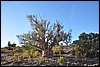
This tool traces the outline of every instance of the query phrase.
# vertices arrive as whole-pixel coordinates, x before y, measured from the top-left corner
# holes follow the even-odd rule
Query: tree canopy
[[[35,45],[42,49],[43,50],[47,50],[45,49],[51,48],[55,45],[59,45],[59,42],[62,41],[67,44],[71,41],[71,36],[72,38],[71,33],[72,30],[69,30],[68,33],[64,32],[63,27],[65,26],[63,26],[58,22],[60,21],[55,21],[57,22],[52,25],[49,24],[52,22],[42,19],[39,15],[39,17],[38,19],[38,15],[27,15],[28,20],[29,19],[32,29],[32,31],[30,31],[27,33],[25,33],[21,35],[17,35],[17,36],[20,41],[20,43],[25,44]],[[49,47],[50,46],[52,47]]]
[[[78,45],[74,48],[78,54],[76,55],[80,55],[82,57],[99,57],[99,34],[95,33],[91,33],[87,34],[84,32],[80,34],[79,39],[80,40],[73,41],[73,45],[74,44]],[[78,49],[75,49],[76,48]]]

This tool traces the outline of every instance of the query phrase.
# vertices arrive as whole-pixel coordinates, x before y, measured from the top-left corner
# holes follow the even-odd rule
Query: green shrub
[[[28,59],[29,55],[28,51],[24,51],[22,55],[24,59],[26,56]]]
[[[14,58],[18,58],[18,53],[16,53],[15,55],[14,53]]]
[[[64,61],[64,57],[59,57],[58,59],[58,63],[63,63]]]
[[[63,50],[62,46],[58,45],[59,46],[56,45],[52,48],[53,54],[61,54],[61,50],[62,52]]]
[[[7,53],[10,51],[6,49],[3,51]]]
[[[36,57],[41,55],[40,52],[36,51],[35,50],[34,55]]]

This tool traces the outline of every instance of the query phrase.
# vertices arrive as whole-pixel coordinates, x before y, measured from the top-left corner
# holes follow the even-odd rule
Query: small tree
[[[29,20],[31,24],[33,32],[32,30],[30,33],[30,31],[27,33],[22,34],[24,35],[17,35],[18,39],[19,37],[20,43],[26,44],[39,46],[38,47],[42,50],[43,50],[44,54],[47,53],[45,54],[50,53],[46,51],[48,50],[47,49],[49,49],[49,51],[51,50],[54,45],[59,45],[59,42],[62,41],[66,43],[68,43],[71,39],[71,29],[68,33],[67,35],[67,33],[63,31],[63,26],[58,22],[60,21],[56,21],[56,23],[54,23],[51,27],[50,22],[50,21],[45,20],[40,17],[40,18],[37,17],[39,16],[35,15],[31,16],[33,15],[27,15],[27,17]],[[51,46],[50,48],[48,47]],[[39,20],[37,19],[41,19]]]
[[[84,32],[80,34],[79,39],[79,40],[74,41],[73,44],[77,44],[74,49],[77,53],[78,56],[83,57],[88,57],[92,58],[95,57],[99,57],[99,55],[96,55],[99,53],[97,52],[99,48],[99,34],[95,33],[97,34],[93,33],[87,34]]]

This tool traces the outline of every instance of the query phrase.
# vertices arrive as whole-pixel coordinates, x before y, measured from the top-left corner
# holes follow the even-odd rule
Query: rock
[[[84,66],[87,66],[87,64],[84,64]]]

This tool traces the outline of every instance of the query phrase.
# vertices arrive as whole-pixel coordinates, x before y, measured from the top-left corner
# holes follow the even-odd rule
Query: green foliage
[[[14,58],[19,58],[17,57],[19,56],[17,52],[15,55],[14,53]]]
[[[37,57],[41,55],[41,53],[37,51],[35,51],[34,54],[35,57]]]
[[[79,40],[73,41],[73,44],[78,44],[74,46],[76,47],[73,48],[73,52],[75,52],[77,56],[82,57],[88,57],[92,58],[95,57],[99,57],[99,51],[98,53],[99,47],[99,34],[95,33],[97,34],[93,33],[87,34],[85,32],[81,34],[80,33]]]
[[[59,53],[60,55],[62,50],[63,50],[62,46],[58,45],[59,46],[55,45],[52,49],[52,50],[54,54]]]
[[[23,57],[27,57],[28,59],[29,55],[28,51],[24,51],[22,55]]]
[[[20,41],[20,43],[25,44],[27,43],[31,45],[35,45],[39,47],[40,49],[44,50],[48,49],[48,45],[50,42],[51,49],[54,45],[58,44],[59,46],[59,42],[62,41],[63,41],[67,43],[71,40],[71,30],[67,33],[63,31],[63,26],[58,22],[60,21],[55,21],[57,22],[52,25],[50,25],[50,21],[48,21],[44,19],[42,19],[39,15],[39,19],[37,15],[27,15],[27,17],[29,20],[32,27],[33,32],[32,30],[32,32],[25,33],[22,35],[17,35],[17,36]],[[31,49],[27,47],[26,49],[25,47],[26,50]]]
[[[6,46],[3,48],[8,50],[9,47]]]
[[[10,51],[6,49],[5,48],[5,52],[8,53]]]
[[[30,49],[30,50],[32,54],[36,51],[40,50],[39,49],[38,47],[34,46]]]
[[[72,46],[71,54],[72,52],[72,54],[77,56],[80,57],[82,56],[80,55],[85,56],[81,53],[83,53],[82,50],[79,45],[75,44],[70,45]]]
[[[33,15],[27,15],[27,17],[29,20],[31,24],[32,28],[33,31],[31,32],[25,33],[22,35],[17,35],[18,39],[19,37],[20,43],[22,43],[32,45],[36,45],[37,46],[41,49],[45,51],[47,48],[48,50],[48,45],[50,42],[50,46],[51,46],[49,50],[50,52],[50,50],[53,46],[57,44],[58,46],[59,44],[58,43],[61,41],[63,41],[67,43],[68,42],[72,39],[70,39],[71,37],[71,33],[69,30],[68,34],[62,30],[63,28],[63,27],[59,22],[60,21],[55,21],[58,23],[54,23],[54,25],[50,26],[50,21],[49,21],[42,19],[39,15],[40,19],[37,18],[37,14],[35,17],[35,15],[31,16]],[[28,46],[23,46],[24,51],[25,50],[28,50],[29,51],[29,55],[30,55],[34,52],[32,51],[37,51],[35,50],[31,50],[31,51],[27,49],[33,49]],[[60,55],[62,49],[59,47],[57,47],[57,51]],[[56,52],[54,49],[54,54]],[[46,40],[47,38],[47,42]],[[47,51],[46,53],[48,53]]]
[[[30,48],[30,45],[26,44],[24,45],[22,45],[23,52],[25,50],[30,50],[31,46]]]
[[[15,52],[23,52],[22,48],[19,46],[17,46],[15,50]]]
[[[63,63],[64,61],[64,57],[59,57],[58,59],[58,63]]]
[[[22,45],[21,47],[23,51],[23,57],[28,57],[26,58],[34,57],[40,55],[39,51],[38,53],[39,48],[34,45],[24,44],[26,45]]]
[[[46,61],[49,60],[45,57],[42,57],[41,55],[40,59],[40,63],[42,61]]]

